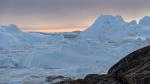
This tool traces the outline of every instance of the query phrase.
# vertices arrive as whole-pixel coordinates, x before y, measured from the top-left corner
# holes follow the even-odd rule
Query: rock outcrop
[[[124,58],[116,64],[108,71],[108,75],[109,75],[117,80],[118,80],[123,84],[150,84],[150,46],[146,46],[148,47],[145,47],[134,52],[130,54]]]
[[[150,84],[150,46],[146,46],[148,47],[145,47],[134,52],[128,55],[113,66],[110,69],[107,74],[101,75],[95,74],[91,74],[87,75],[84,79],[80,79],[74,80],[70,79],[65,80],[55,83],[56,84]]]

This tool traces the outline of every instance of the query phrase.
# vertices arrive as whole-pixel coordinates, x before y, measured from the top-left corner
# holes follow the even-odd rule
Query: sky
[[[63,32],[74,31],[83,30],[87,28],[94,22],[96,18],[97,18],[101,15],[120,15],[127,21],[129,21],[133,19],[137,20],[137,21],[144,16],[150,16],[150,10],[149,12],[150,6],[150,0],[0,0],[0,23],[1,25],[10,24],[15,24],[17,25],[25,31],[47,32]]]

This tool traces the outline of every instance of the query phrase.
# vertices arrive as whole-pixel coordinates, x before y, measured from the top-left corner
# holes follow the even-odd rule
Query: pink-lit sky
[[[103,14],[110,15],[119,15],[123,16],[126,21],[128,21],[132,19],[138,20],[144,16],[150,16],[150,11],[149,13],[150,5],[150,0],[0,0],[0,23],[1,25],[8,24],[16,24],[20,27],[25,31],[29,31],[48,32],[59,32],[70,31],[83,30],[93,23],[96,18]]]

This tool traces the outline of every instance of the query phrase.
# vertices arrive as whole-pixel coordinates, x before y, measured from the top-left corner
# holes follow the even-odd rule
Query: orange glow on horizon
[[[54,21],[44,20],[40,20],[36,19],[38,20],[29,21],[17,18],[10,18],[8,19],[0,20],[0,25],[8,25],[13,23],[17,25],[22,31],[27,32],[67,32],[78,31],[82,31],[86,29],[86,27],[87,29],[90,24],[91,26],[91,23],[94,23],[90,20],[92,19],[83,22],[73,23],[69,24],[71,23],[66,24],[68,23],[60,22],[55,21],[53,22]]]
[[[25,32],[49,32],[47,33],[52,32],[52,33],[55,32],[69,32],[78,31],[82,31],[86,29],[87,28],[79,28],[77,29],[73,28],[75,29],[67,28],[62,28],[56,29],[52,29],[48,28],[50,29],[46,28],[42,28],[38,29],[21,29]]]
[[[19,26],[20,29],[26,32],[67,32],[78,31],[82,31],[86,29],[96,21],[94,20],[100,16],[96,16],[98,17],[88,18],[84,19],[86,20],[80,21],[69,20],[63,19],[58,20],[42,19],[32,18],[28,19],[28,18],[12,17],[14,18],[10,17],[4,19],[0,19],[0,25],[5,25],[14,23],[15,24],[18,26]],[[128,15],[122,15],[123,19],[128,22],[132,20],[136,20],[138,22],[143,16],[139,14],[140,15],[132,15],[128,14],[130,15],[126,14]],[[150,12],[147,12],[145,16],[149,14],[150,14]]]

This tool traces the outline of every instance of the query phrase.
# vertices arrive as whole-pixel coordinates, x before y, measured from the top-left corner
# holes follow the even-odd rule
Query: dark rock
[[[106,75],[102,75],[94,74],[90,74],[88,75],[83,79],[89,82],[90,84],[94,83],[95,84],[99,82],[101,80],[106,80],[104,79],[108,76]]]
[[[148,47],[145,47],[134,52],[128,55],[116,64],[108,71],[108,75],[109,75],[117,80],[118,80],[123,84],[150,84],[150,46],[146,46]]]
[[[120,84],[118,81],[109,76],[105,74],[103,75],[94,74],[90,74],[88,75],[83,79],[85,80],[90,84]]]
[[[72,79],[68,77],[58,76],[48,76],[46,79],[46,81],[54,84],[54,83],[66,81],[70,81]],[[62,83],[61,82],[61,84],[62,84]]]
[[[53,84],[91,84],[86,81],[87,80],[82,79],[78,79],[76,80],[71,80],[63,81],[55,83]]]
[[[116,80],[115,80],[112,78],[106,75],[90,74],[88,75],[83,79],[71,80],[63,81],[55,83],[56,84],[121,84]]]

